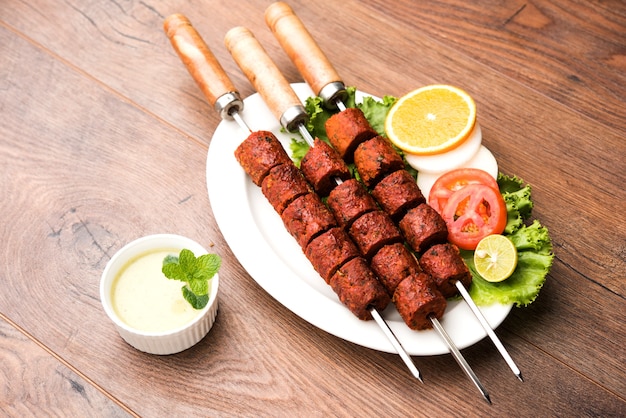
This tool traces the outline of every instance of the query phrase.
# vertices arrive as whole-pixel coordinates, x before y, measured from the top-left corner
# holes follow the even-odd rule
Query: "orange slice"
[[[430,155],[443,153],[456,147],[465,141],[471,134],[476,122],[476,107],[475,103],[469,94],[461,89],[448,85],[429,85],[413,91],[400,98],[389,111],[385,121],[385,128],[387,136],[397,147],[410,154],[421,155]]]

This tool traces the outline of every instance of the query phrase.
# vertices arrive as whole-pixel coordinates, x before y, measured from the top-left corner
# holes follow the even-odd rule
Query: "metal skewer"
[[[168,17],[164,23],[164,29],[174,48],[205,96],[223,120],[234,120],[245,132],[252,132],[240,114],[244,105],[237,90],[209,48],[187,18],[180,14],[175,14]],[[370,312],[393,346],[398,352],[414,377],[422,381],[420,373],[411,358],[391,330],[388,325],[375,309],[371,309]],[[292,124],[295,123],[302,133],[306,133],[310,137],[304,125],[301,113],[306,113],[303,108],[287,115],[292,123],[286,123],[281,117],[281,123],[293,129]],[[296,105],[301,106],[299,100]]]
[[[291,132],[298,131],[309,145],[313,146],[314,140],[306,128],[306,123],[308,119],[308,115],[301,102],[287,81],[252,33],[245,27],[235,27],[228,32],[225,37],[225,45],[239,66],[285,129]],[[414,377],[423,382],[419,371],[410,357],[390,328],[376,309],[371,308],[370,312],[378,325],[396,350]],[[338,184],[342,183],[340,179],[335,179]]]
[[[296,66],[311,88],[323,101],[328,108],[337,108],[341,111],[346,109],[344,102],[347,96],[346,88],[340,77],[302,22],[289,5],[283,2],[277,2],[272,4],[266,9],[265,18],[267,24],[291,60]],[[511,369],[522,382],[523,380],[521,373],[504,347],[461,282],[457,281],[456,285],[463,298],[479,321]]]
[[[483,328],[486,332],[510,368],[522,383],[524,381],[521,372],[489,324],[486,319],[465,288],[463,284],[459,281],[456,281],[456,286],[463,298],[467,301],[468,305],[476,317],[480,322]]]
[[[491,405],[491,401],[488,393],[475,374],[458,349],[438,320],[431,316],[430,319],[435,329],[437,329],[442,336],[446,344],[450,350],[454,358],[467,376],[469,377],[482,394],[485,400]]]

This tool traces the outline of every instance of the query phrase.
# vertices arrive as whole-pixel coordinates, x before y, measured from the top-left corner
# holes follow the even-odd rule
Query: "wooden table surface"
[[[206,190],[205,163],[212,136],[220,121],[174,52],[161,26],[171,13],[184,13],[204,37],[244,97],[255,92],[223,45],[224,34],[235,25],[250,27],[291,83],[303,80],[264,23],[263,14],[270,1],[76,1],[60,2],[3,0],[0,9],[0,207],[2,247],[0,257],[0,415],[13,416],[450,416],[626,416],[625,248],[626,120],[626,3],[619,1],[426,1],[290,1],[346,82],[372,94],[399,96],[427,83],[457,84],[474,96],[486,146],[495,154],[503,173],[517,175],[533,186],[534,214],[550,230],[555,252],[554,266],[536,302],[525,308],[515,308],[496,331],[524,374],[525,382],[518,381],[487,338],[462,352],[491,395],[493,405],[488,405],[449,354],[414,358],[425,377],[424,385],[412,378],[398,356],[362,347],[326,333],[292,313],[266,293],[239,263],[219,231]],[[222,256],[220,312],[207,338],[181,354],[160,357],[141,353],[124,342],[101,308],[99,278],[108,260],[123,245],[140,236],[165,232],[189,236]]]

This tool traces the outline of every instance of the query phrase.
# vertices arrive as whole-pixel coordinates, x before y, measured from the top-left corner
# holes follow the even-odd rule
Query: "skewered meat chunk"
[[[262,182],[262,192],[275,209],[277,213],[281,214],[288,205],[298,197],[311,192],[312,189],[296,166],[291,162],[287,164],[281,164],[272,168],[269,173]]]
[[[406,247],[403,243],[394,243],[383,247],[373,256],[371,261],[370,266],[390,295],[393,295],[399,283],[407,277],[421,272],[421,269],[416,259]]]
[[[363,183],[368,187],[373,187],[387,175],[398,170],[405,168],[404,162],[401,156],[395,150],[387,139],[381,136],[377,136],[358,145],[354,153],[354,163]]]
[[[343,304],[360,319],[365,320],[372,319],[369,309],[374,308],[379,311],[385,310],[391,298],[377,279],[365,260],[361,257],[356,257],[346,263],[337,270],[332,276],[329,283]]]
[[[433,284],[429,276],[423,272],[409,276],[401,282],[399,284],[393,296],[393,301],[400,315],[408,326],[414,330],[422,330],[432,328],[432,324],[429,317],[431,315],[438,319],[442,317],[445,311],[447,304],[446,300]]]
[[[301,161],[300,168],[304,176],[311,184],[316,192],[322,197],[327,196],[336,185],[335,179],[337,178],[343,181],[350,179],[352,176],[348,167],[333,148],[324,141],[315,137],[314,145],[310,148]]]
[[[372,197],[362,184],[355,179],[350,179],[335,187],[330,193],[326,202],[331,211],[335,217],[340,226],[347,228],[357,219],[362,215],[371,211],[378,210],[378,206]]]
[[[345,231],[340,228],[332,228],[313,239],[305,249],[305,254],[315,269],[328,284],[331,276],[343,265],[348,261],[360,255],[358,250]]]
[[[451,297],[457,293],[455,282],[460,280],[465,287],[469,288],[472,278],[468,268],[460,254],[459,250],[455,245],[448,243],[444,243],[433,246],[423,253],[420,259],[420,265],[424,271],[431,276],[438,290],[442,293],[445,298]]]
[[[437,212],[427,204],[423,203],[408,211],[398,224],[400,228],[411,248],[417,253],[421,253],[434,244],[443,243],[447,241],[448,233],[447,227],[445,222]]]
[[[239,163],[247,174],[248,174],[255,185],[261,186],[263,180],[268,174],[271,169],[279,164],[292,163],[291,159],[284,149],[282,145],[272,132],[266,131],[257,131],[252,133],[235,149],[235,156]]]
[[[282,210],[281,217],[286,228],[304,250],[305,254],[319,274],[330,284],[330,280],[340,267],[344,266],[344,272],[336,276],[333,288],[342,302],[361,319],[371,319],[368,309],[372,306],[383,311],[391,299],[366,263],[347,263],[360,255],[358,249],[343,229],[337,227],[336,220],[317,194],[313,193],[300,172],[294,172],[295,167],[278,141],[271,133],[252,135],[239,146],[235,153],[236,158],[255,184],[262,187],[262,191],[279,214]],[[307,193],[301,194],[306,189]]]
[[[400,219],[407,210],[427,202],[415,180],[407,170],[402,169],[394,172],[386,176],[376,185],[372,191],[372,195],[383,209],[386,212],[394,219]]]
[[[291,235],[295,238],[302,249],[305,249],[311,240],[318,235],[330,228],[337,226],[335,218],[318,196],[314,193],[309,193],[296,198],[283,212],[281,217],[285,226]]]
[[[327,135],[331,144],[337,151],[341,158],[348,162],[352,162],[354,151],[359,144],[378,135],[378,134],[371,126],[360,109],[356,108],[349,108],[333,115],[326,121],[325,126]]]
[[[367,259],[371,259],[374,254],[385,245],[398,242],[402,242],[402,236],[400,231],[388,215],[380,210],[366,213],[354,221],[349,229],[349,233],[352,238],[361,252],[361,255]]]
[[[332,155],[332,149],[318,143],[319,156],[312,152],[303,170],[310,168],[310,176],[316,185],[312,188],[294,165],[278,140],[272,133],[261,131],[252,134],[236,149],[235,155],[240,164],[279,214],[290,234],[294,237],[317,272],[333,289],[343,304],[361,320],[371,319],[370,309],[384,310],[393,297],[396,307],[409,327],[413,329],[424,329],[430,326],[428,315],[442,316],[446,302],[427,275],[419,272],[419,265],[404,244],[401,232],[387,213],[379,209],[374,199],[360,182],[346,177],[338,187],[331,184],[341,175],[344,164],[336,167],[339,171],[329,168],[323,160]],[[380,162],[373,162],[375,152],[363,146],[362,170],[366,173],[373,173],[366,184],[371,187],[386,176],[404,167],[395,150],[391,149],[403,166],[394,169],[392,158],[384,159],[392,154],[378,153]],[[327,199],[339,209],[337,220],[313,189],[335,195]],[[399,198],[395,196],[385,197],[385,187],[393,187],[382,185],[380,197],[383,202],[397,202]],[[376,260],[371,267],[366,260],[375,256]],[[380,271],[381,280],[377,279],[374,267]],[[370,140],[374,146],[377,141]]]

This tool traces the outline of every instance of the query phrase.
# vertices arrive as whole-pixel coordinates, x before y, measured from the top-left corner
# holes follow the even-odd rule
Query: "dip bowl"
[[[172,234],[157,234],[142,237],[127,244],[116,253],[108,262],[102,274],[100,284],[100,297],[105,312],[115,325],[120,335],[128,344],[141,351],[152,354],[165,355],[177,353],[189,348],[197,343],[206,336],[214,323],[218,308],[218,292],[219,278],[217,273],[210,279],[209,303],[202,309],[189,321],[172,329],[160,331],[145,331],[129,325],[122,319],[114,307],[113,288],[116,284],[116,280],[123,270],[139,258],[153,251],[166,250],[172,250],[172,254],[177,256],[181,249],[187,249],[193,252],[196,257],[207,254],[207,250],[198,243],[188,238]],[[137,304],[145,303],[145,295],[137,294],[135,298]],[[184,283],[177,280],[179,293]],[[163,276],[163,280],[169,280]]]

